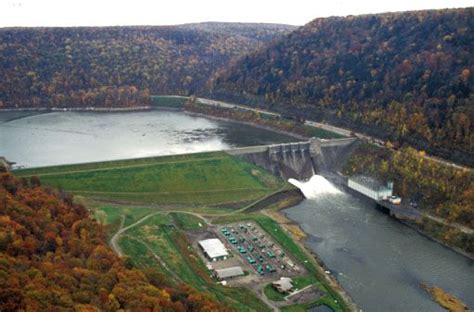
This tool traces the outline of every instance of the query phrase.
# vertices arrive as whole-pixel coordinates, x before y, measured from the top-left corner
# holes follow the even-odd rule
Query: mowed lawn
[[[160,157],[71,165],[19,170],[13,172],[20,177],[39,176],[44,185],[56,187],[78,194],[93,198],[108,199],[115,201],[142,203],[212,205],[210,204],[229,204],[253,201],[263,197],[281,188],[286,183],[262,169],[222,152],[213,152],[185,155]]]

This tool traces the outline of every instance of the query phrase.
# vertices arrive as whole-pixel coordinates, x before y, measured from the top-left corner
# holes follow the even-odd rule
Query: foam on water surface
[[[308,181],[304,182],[299,181],[295,179],[289,179],[288,182],[293,185],[299,188],[307,199],[314,199],[321,195],[332,194],[341,194],[342,192],[336,188],[333,184],[323,177],[319,175],[313,175]]]

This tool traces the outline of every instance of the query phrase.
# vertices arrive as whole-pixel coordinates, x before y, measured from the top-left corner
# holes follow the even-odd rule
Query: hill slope
[[[88,216],[87,210],[83,207],[72,203],[72,198],[40,187],[38,179],[32,179],[30,186],[26,179],[21,181],[6,173],[0,171],[0,311],[186,311],[223,311],[228,310],[207,294],[196,291],[188,286],[171,284],[169,278],[152,269],[143,272],[130,268],[130,264],[118,258],[105,242],[102,227]]]
[[[149,94],[189,94],[201,89],[212,73],[233,59],[255,50],[263,44],[292,29],[292,27],[260,24],[199,24],[159,27],[119,27],[41,28],[0,28],[0,107],[36,107],[133,106],[146,104],[149,99]],[[241,29],[234,34],[232,29]]]
[[[435,154],[461,162],[474,165],[474,157],[474,9],[464,9],[381,14],[354,17],[317,19],[261,50],[243,58],[211,81],[211,93],[217,98],[270,107],[309,119],[328,121],[400,143],[406,142]]]
[[[179,25],[177,27],[191,29],[230,35],[235,36],[240,36],[248,39],[252,39],[261,42],[269,42],[299,28],[296,26],[282,24],[262,23],[237,23],[215,22],[204,22],[202,23],[195,23]]]

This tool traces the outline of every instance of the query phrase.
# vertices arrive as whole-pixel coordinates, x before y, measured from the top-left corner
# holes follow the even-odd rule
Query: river
[[[16,162],[18,166],[31,167],[132,158],[221,150],[235,147],[288,142],[294,141],[293,138],[266,130],[235,123],[219,121],[193,116],[180,112],[157,111],[104,113],[90,112],[55,112],[42,114],[27,112],[0,112],[0,155],[11,161]]]
[[[297,206],[284,210],[288,218],[298,223],[307,235],[306,245],[319,256],[363,311],[445,311],[432,301],[430,296],[420,286],[420,282],[432,286],[438,286],[461,299],[472,308],[474,304],[474,266],[472,261],[432,241],[376,209],[374,204],[338,189],[321,176],[315,176],[309,182],[299,185],[308,199]]]
[[[302,186],[309,198],[296,207],[284,210],[288,217],[297,222],[308,235],[307,246],[317,253],[360,307],[365,311],[443,311],[420,286],[420,282],[441,287],[474,307],[474,269],[473,262],[433,242],[375,209],[372,204],[337,189],[321,176]],[[218,150],[233,147],[295,141],[289,137],[249,126],[191,116],[180,112],[148,111],[150,112],[99,113],[59,112],[42,114],[22,113],[0,113],[0,155],[23,166],[30,167],[129,158]]]

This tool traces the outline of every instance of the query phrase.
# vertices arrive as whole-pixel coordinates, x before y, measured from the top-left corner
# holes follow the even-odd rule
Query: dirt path
[[[192,215],[202,220],[207,225],[212,225],[206,218],[201,215],[197,213],[187,211],[169,210],[167,211],[162,211],[151,213],[145,216],[133,223],[125,227],[124,226],[125,218],[123,214],[121,217],[121,224],[119,230],[114,234],[110,240],[110,245],[117,255],[121,257],[124,255],[118,243],[118,241],[121,235],[130,229],[142,223],[153,216],[160,214],[179,213],[187,214]],[[138,240],[137,238],[134,239]]]
[[[299,290],[295,291],[291,293],[287,296],[286,295],[285,300],[287,300],[291,297],[307,290],[308,289],[315,287],[315,286],[316,285],[312,284],[310,285],[309,285]]]
[[[153,256],[158,263],[167,271],[176,282],[180,283],[184,283],[184,282],[174,271],[170,269],[166,263],[160,256],[156,254],[150,246],[144,241],[136,237],[128,235],[124,235],[128,238],[136,241],[144,245],[147,249]]]
[[[113,249],[117,254],[119,257],[123,257],[123,253],[120,248],[118,244],[118,240],[121,234],[122,234],[126,231],[140,224],[148,219],[153,216],[159,214],[163,213],[161,212],[156,212],[147,215],[134,223],[125,227],[123,227],[125,218],[122,214],[122,221],[121,226],[117,232],[113,235],[110,241],[110,244]]]
[[[121,215],[121,222],[120,226],[118,230],[113,236],[110,241],[110,244],[112,248],[119,257],[122,257],[123,255],[123,254],[118,244],[118,239],[121,232],[123,228],[125,219],[124,215]]]
[[[474,229],[472,229],[466,226],[462,225],[458,223],[451,223],[446,220],[432,215],[427,213],[425,213],[422,215],[432,220],[442,224],[456,229],[463,233],[471,235],[474,234]]]

